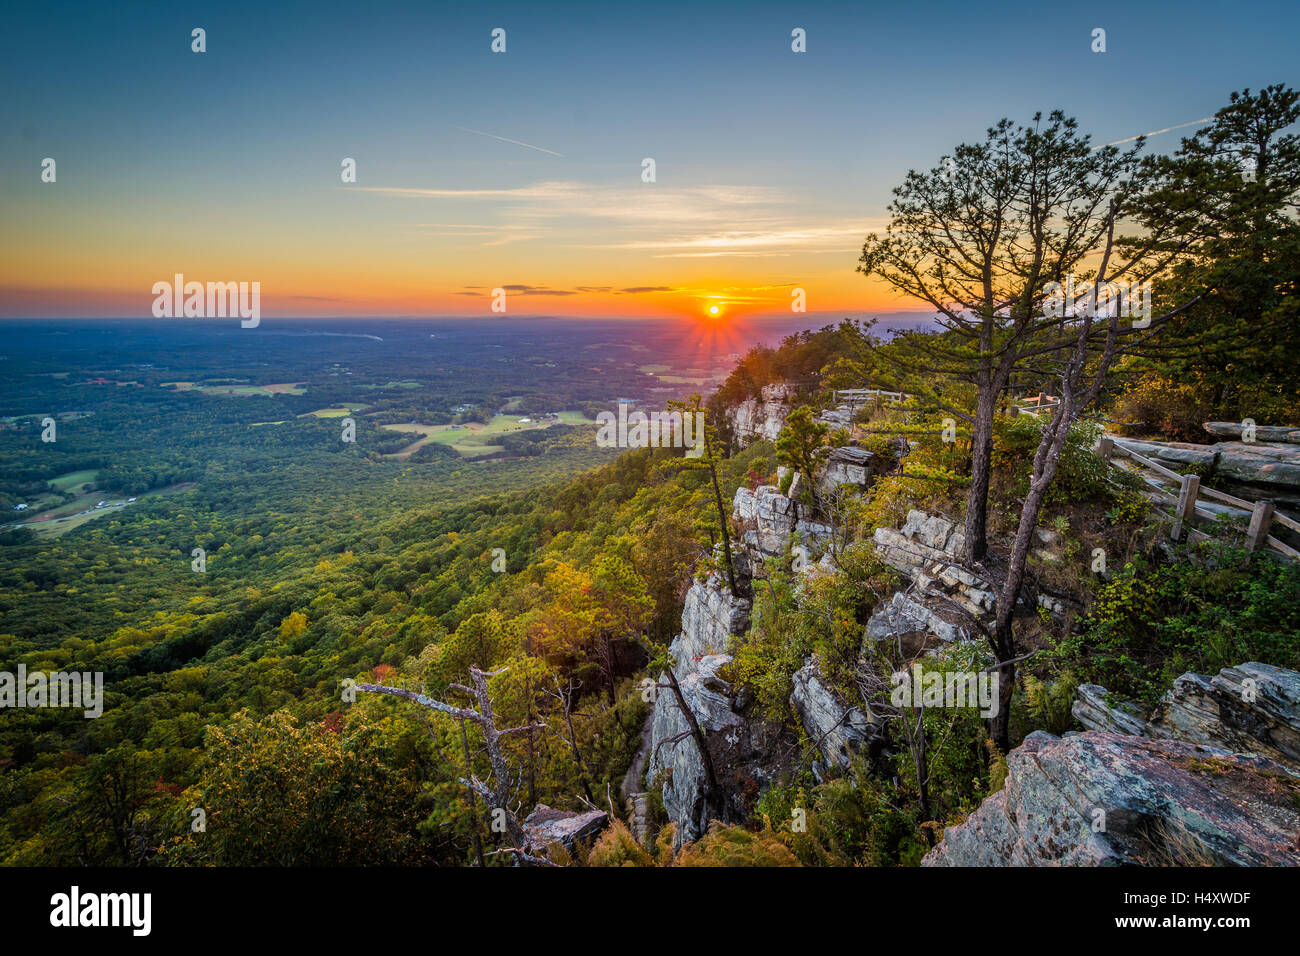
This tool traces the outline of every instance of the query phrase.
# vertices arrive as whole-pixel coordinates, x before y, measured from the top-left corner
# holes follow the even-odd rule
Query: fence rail
[[[909,397],[907,393],[873,388],[863,388],[861,389],[841,389],[833,390],[833,396],[832,400],[834,404],[839,404],[842,396],[848,403],[854,404],[869,398],[880,398],[892,401],[903,401]]]
[[[1300,552],[1269,533],[1274,522],[1293,531],[1300,532],[1300,522],[1278,513],[1272,500],[1250,502],[1221,491],[1202,487],[1199,476],[1181,474],[1132,450],[1115,438],[1108,436],[1101,439],[1100,450],[1103,457],[1113,464],[1116,457],[1123,457],[1167,480],[1178,483],[1178,496],[1156,492],[1151,494],[1160,501],[1173,504],[1171,539],[1180,540],[1185,532],[1191,541],[1209,540],[1210,536],[1194,527],[1197,514],[1213,519],[1217,515],[1211,510],[1197,505],[1202,497],[1249,513],[1250,519],[1246,535],[1246,547],[1251,553],[1267,546],[1291,559],[1300,560]]]

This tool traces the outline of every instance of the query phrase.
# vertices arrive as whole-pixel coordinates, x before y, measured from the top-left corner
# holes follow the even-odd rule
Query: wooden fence
[[[906,393],[873,388],[864,388],[860,389],[841,389],[833,390],[832,404],[840,404],[842,397],[846,404],[859,404],[871,398],[880,398],[884,400],[899,402],[905,400],[910,396]]]
[[[1198,514],[1212,519],[1216,517],[1215,512],[1197,505],[1202,498],[1238,509],[1250,515],[1246,538],[1246,549],[1252,552],[1266,546],[1292,559],[1300,560],[1300,552],[1269,533],[1275,523],[1296,532],[1300,532],[1300,522],[1277,512],[1274,502],[1269,500],[1250,502],[1218,490],[1202,486],[1198,476],[1181,474],[1127,447],[1119,440],[1109,436],[1101,438],[1100,449],[1103,458],[1113,463],[1116,457],[1122,457],[1170,482],[1179,485],[1177,497],[1155,491],[1151,495],[1164,503],[1173,504],[1171,538],[1179,541],[1185,533],[1191,541],[1209,540],[1211,536],[1194,527]]]

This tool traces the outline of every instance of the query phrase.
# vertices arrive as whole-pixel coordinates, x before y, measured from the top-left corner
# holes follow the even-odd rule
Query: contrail
[[[1133,136],[1127,138],[1093,147],[1093,151],[1109,146],[1115,146],[1134,141],[1143,137],[1149,137],[1165,133],[1179,129],[1202,124],[1213,121],[1213,117],[1207,117],[1198,120],[1180,124],[1146,133]]]
[[[459,130],[491,138],[530,149],[550,154],[559,157],[564,158],[563,154],[542,147],[529,144],[520,141],[473,129],[456,126],[455,128]]]

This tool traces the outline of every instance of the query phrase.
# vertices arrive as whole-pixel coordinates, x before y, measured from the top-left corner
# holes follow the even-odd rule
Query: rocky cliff
[[[1281,765],[1266,758],[1172,740],[1156,740],[1092,731],[1060,739],[1037,731],[1009,755],[1007,783],[961,825],[947,828],[941,843],[924,858],[923,866],[1300,865],[1300,782]]]
[[[790,401],[793,395],[793,387],[783,384],[773,384],[761,388],[761,400],[750,399],[728,411],[736,439],[742,446],[750,441],[760,439],[775,442],[792,408]]]
[[[779,725],[750,718],[751,703],[718,674],[731,658],[726,652],[733,635],[743,634],[749,622],[750,601],[732,596],[722,578],[716,575],[694,583],[687,594],[682,619],[682,631],[670,647],[675,661],[674,673],[686,702],[704,734],[720,790],[710,803],[704,759],[674,692],[664,687],[667,675],[661,675],[651,717],[650,753],[646,775],[647,786],[661,786],[665,810],[677,827],[677,842],[700,838],[711,820],[735,822],[746,818],[746,801],[757,795],[757,788],[784,769],[777,750],[790,751],[792,743]]]
[[[1104,688],[1085,684],[1074,706],[1074,715],[1089,731],[1059,739],[1040,732],[1031,735],[1008,756],[1009,773],[1004,789],[992,795],[961,825],[947,828],[942,841],[923,861],[929,866],[1175,864],[1258,865],[1300,865],[1300,673],[1253,662],[1222,670],[1216,677],[1183,674],[1149,717],[1135,708],[1110,702]]]

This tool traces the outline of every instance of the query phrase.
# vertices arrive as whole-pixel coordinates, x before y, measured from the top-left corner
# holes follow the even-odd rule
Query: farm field
[[[404,460],[425,444],[435,443],[448,445],[468,460],[498,453],[504,448],[492,441],[494,437],[523,431],[548,428],[555,424],[589,424],[594,422],[577,411],[559,412],[557,419],[546,418],[523,421],[515,415],[498,414],[487,424],[473,422],[462,424],[423,425],[416,423],[391,424],[383,426],[386,430],[413,433],[422,436],[411,445],[389,457]]]
[[[306,393],[306,382],[273,383],[265,385],[231,384],[204,384],[200,382],[177,381],[161,383],[161,387],[169,388],[175,391],[200,391],[208,395],[233,397],[291,395],[301,395]]]

